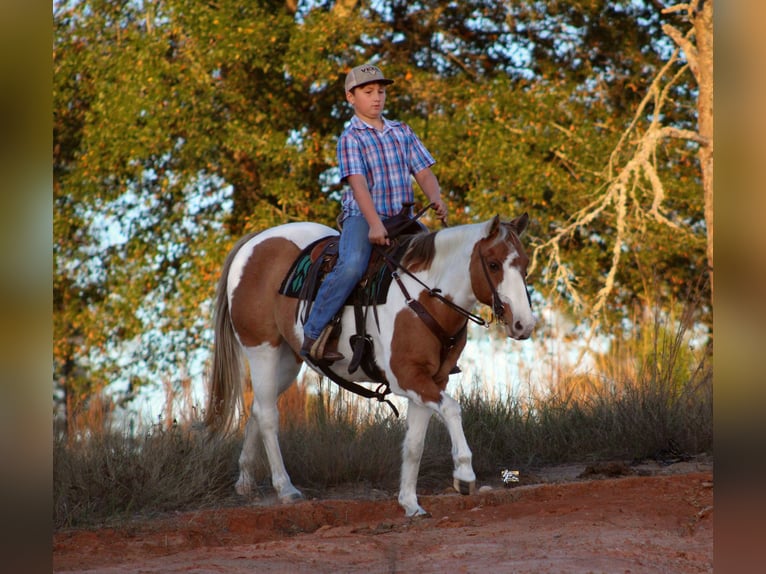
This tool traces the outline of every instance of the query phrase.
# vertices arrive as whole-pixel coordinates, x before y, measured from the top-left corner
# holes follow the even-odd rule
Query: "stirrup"
[[[372,343],[370,337],[357,334],[350,336],[350,341],[353,352],[352,358],[349,364],[348,369],[349,374],[353,374],[359,367],[369,346],[372,349]]]

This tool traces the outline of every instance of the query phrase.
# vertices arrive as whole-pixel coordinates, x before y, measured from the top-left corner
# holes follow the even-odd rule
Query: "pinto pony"
[[[412,236],[384,303],[377,305],[375,320],[369,313],[366,329],[372,339],[375,361],[392,393],[408,399],[406,435],[403,442],[399,502],[408,516],[426,514],[417,499],[416,486],[429,418],[436,412],[449,430],[454,463],[453,484],[461,494],[474,493],[475,483],[471,452],[463,432],[459,403],[446,392],[448,378],[465,346],[467,319],[475,316],[468,312],[478,301],[491,307],[511,339],[528,339],[535,325],[526,284],[527,256],[519,239],[529,224],[526,214],[504,223],[497,216],[486,222],[456,226]],[[262,439],[270,468],[271,480],[280,501],[289,502],[303,498],[285,469],[278,441],[277,397],[295,381],[302,362],[299,352],[303,337],[300,310],[306,302],[280,294],[280,288],[292,265],[303,249],[322,237],[338,235],[332,228],[315,223],[288,223],[242,238],[228,254],[218,285],[215,312],[215,343],[206,421],[214,430],[229,428],[243,402],[241,353],[248,359],[253,392],[252,412],[246,425],[236,491],[246,496],[254,485],[253,466],[258,441]],[[350,382],[370,382],[363,371],[348,368],[352,352],[348,337],[356,332],[354,310],[348,305],[342,313],[338,349],[346,358],[331,365],[333,371]],[[447,346],[436,332],[451,335]]]

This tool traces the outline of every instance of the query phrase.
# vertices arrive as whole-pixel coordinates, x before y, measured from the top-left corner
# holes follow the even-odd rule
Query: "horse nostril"
[[[523,330],[523,326],[521,322],[522,321],[516,321],[514,324],[514,329],[515,327],[516,331],[520,331]]]

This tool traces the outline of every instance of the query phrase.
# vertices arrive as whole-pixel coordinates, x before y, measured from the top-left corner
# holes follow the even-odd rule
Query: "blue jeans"
[[[321,285],[311,309],[309,317],[304,327],[304,335],[316,340],[324,328],[342,307],[349,296],[366,271],[372,251],[372,245],[369,240],[369,225],[363,216],[348,216],[344,221],[340,238],[338,259],[336,265],[327,275]]]

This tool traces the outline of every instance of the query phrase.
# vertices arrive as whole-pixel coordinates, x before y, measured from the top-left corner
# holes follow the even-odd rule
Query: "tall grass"
[[[237,441],[202,437],[199,433],[175,426],[167,430],[161,427],[140,438],[131,438],[125,433],[106,432],[93,435],[85,441],[67,442],[60,438],[54,439],[54,522],[57,527],[107,522],[113,518],[120,519],[135,513],[152,513],[192,507],[201,507],[225,501],[231,492],[230,472],[232,463],[238,455]]]
[[[517,392],[501,398],[478,381],[457,395],[463,409],[463,423],[479,481],[497,480],[500,468],[520,468],[576,461],[593,461],[619,457],[627,460],[666,456],[668,452],[695,454],[712,451],[712,366],[704,352],[690,350],[687,321],[659,320],[632,339],[621,341],[586,374],[558,373],[543,391]],[[57,528],[101,524],[139,514],[243,503],[233,492],[242,435],[209,437],[189,410],[173,425],[169,417],[139,432],[115,432],[96,426],[76,440],[54,439],[54,522]],[[401,444],[405,430],[404,417],[395,419],[386,406],[362,400],[311,375],[280,397],[280,440],[286,465],[295,484],[309,495],[319,496],[332,486],[365,484],[394,494],[398,486]],[[429,426],[419,480],[419,490],[442,489],[451,483],[450,441],[443,425],[434,417]],[[270,492],[267,466],[262,451],[255,473],[263,494]]]

